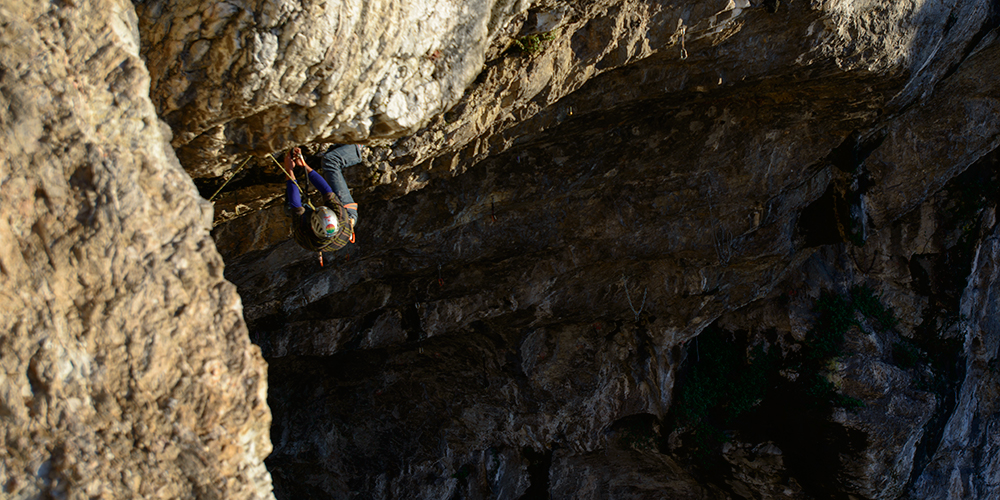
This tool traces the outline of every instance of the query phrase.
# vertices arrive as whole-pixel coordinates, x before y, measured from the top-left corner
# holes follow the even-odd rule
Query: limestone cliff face
[[[861,4],[840,1],[791,4],[772,15],[762,15],[780,2],[719,1],[684,4],[604,0],[579,3],[554,1],[408,2],[404,5],[382,2],[227,2],[219,5],[187,0],[137,1],[143,52],[152,75],[152,96],[162,117],[175,129],[173,144],[189,172],[196,177],[221,175],[231,160],[246,152],[262,153],[309,141],[356,141],[407,136],[448,110],[447,123],[435,127],[431,144],[417,139],[423,150],[403,152],[420,160],[440,157],[439,163],[457,163],[449,154],[473,146],[461,158],[496,152],[519,133],[498,134],[548,108],[536,121],[548,122],[569,112],[568,105],[549,107],[597,75],[645,60],[639,76],[615,92],[613,101],[643,100],[678,91],[702,91],[807,68],[813,73],[825,66],[847,71],[875,71],[881,78],[893,73],[913,73],[897,104],[905,103],[956,64],[987,13],[988,1],[964,1],[915,4]],[[533,52],[545,44],[541,57],[514,63],[504,55],[512,47]],[[598,110],[609,106],[600,95],[586,99]],[[572,108],[585,113],[589,106],[582,101]],[[476,75],[480,81],[464,95]],[[414,143],[403,140],[397,149]]]
[[[5,2],[0,8],[0,270],[0,493],[3,498],[271,498],[270,477],[261,460],[270,453],[266,368],[258,349],[249,342],[236,289],[222,277],[224,264],[209,235],[212,208],[201,198],[169,147],[170,130],[159,120],[148,94],[149,78],[138,52],[137,19],[129,2],[72,2]]]
[[[267,498],[272,477],[279,498],[985,498],[997,495],[996,237],[1000,8],[985,0],[926,2],[661,2],[629,0],[510,2],[150,2],[6,5],[1,8],[0,111],[4,213],[1,229],[3,485],[8,496]],[[206,230],[211,215],[187,176],[213,192],[235,160],[299,142],[369,141],[366,163],[346,173],[362,210],[357,243],[326,257],[327,267],[291,242],[281,203],[282,179],[264,157],[251,162],[216,203],[215,251]],[[267,374],[249,334],[271,364]]]
[[[408,133],[455,103],[482,68],[485,53],[498,25],[525,7],[522,2],[497,1],[483,2],[442,1],[390,2],[300,2],[284,1],[207,3],[182,0],[137,2],[143,51],[152,77],[152,96],[160,113],[176,132],[173,143],[190,173],[195,176],[219,175],[232,155],[252,151],[260,153],[315,140],[359,141],[373,137],[396,137]]]
[[[996,285],[988,266],[996,192],[975,188],[994,185],[998,131],[996,8],[989,2],[961,1],[935,4],[594,2],[583,4],[544,3],[515,10],[491,32],[483,69],[456,104],[413,133],[368,153],[367,163],[347,173],[362,211],[357,244],[326,257],[327,269],[287,239],[287,222],[280,206],[280,178],[260,163],[216,207],[260,206],[215,228],[216,239],[244,300],[251,336],[270,360],[275,451],[268,461],[279,498],[346,496],[441,498],[661,498],[666,490],[675,498],[819,498],[834,495],[868,498],[986,498],[995,493],[992,451],[965,453],[990,440],[992,352],[985,341],[998,333],[981,312]],[[735,404],[724,399],[700,421],[685,420],[698,363],[705,363],[711,336],[739,349],[746,364],[757,348],[778,358],[765,395],[753,398],[739,420],[721,418]],[[820,358],[817,337],[830,303],[842,304],[843,343]],[[701,422],[713,422],[726,444],[705,442]],[[368,136],[303,135],[320,139],[375,139]],[[899,321],[872,316],[875,302]]]

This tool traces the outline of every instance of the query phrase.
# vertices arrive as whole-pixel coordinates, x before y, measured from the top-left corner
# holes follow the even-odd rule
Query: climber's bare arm
[[[294,162],[293,164],[292,156],[294,156],[294,152],[292,153],[286,154],[282,166],[286,175],[288,179],[294,181],[295,179],[293,168]]]

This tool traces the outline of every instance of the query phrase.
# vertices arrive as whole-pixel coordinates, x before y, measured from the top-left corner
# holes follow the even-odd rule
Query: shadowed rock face
[[[251,336],[271,361],[274,454],[267,460],[280,498],[348,496],[439,498],[658,498],[787,497],[934,498],[944,496],[986,497],[997,476],[988,457],[956,451],[988,439],[988,431],[960,423],[993,419],[991,407],[973,407],[995,349],[973,364],[969,337],[993,335],[989,321],[971,318],[994,279],[975,256],[988,251],[995,191],[969,187],[993,185],[998,139],[996,72],[995,20],[987,3],[904,6],[781,5],[775,14],[755,5],[670,5],[628,3],[536,6],[499,24],[482,72],[455,105],[414,133],[366,154],[367,163],[346,173],[362,209],[357,244],[326,257],[326,269],[292,243],[280,201],[252,190],[280,193],[280,179],[259,166],[220,199],[220,210],[242,203],[263,207],[216,227],[216,240],[243,298]],[[710,325],[749,355],[756,345],[778,358],[767,391],[739,418],[718,423],[730,442],[708,445],[677,415],[695,364],[701,361],[698,337]],[[888,327],[855,308],[839,353],[822,360],[815,379],[802,364],[816,343],[817,301],[825,292],[853,304],[872,296],[900,321]],[[532,55],[499,50],[554,12],[559,24]],[[806,380],[826,380],[832,391],[821,406],[808,406]],[[956,482],[944,479],[970,467],[980,471]]]
[[[223,279],[223,262],[208,233],[212,213],[168,147],[169,130],[158,120],[148,96],[148,76],[139,57],[134,11],[128,2],[84,2],[73,5],[7,1],[0,9],[0,243],[0,486],[2,498],[272,498],[270,477],[261,460],[270,453],[266,368],[258,349],[249,342],[236,288]]]
[[[268,460],[279,497],[370,495],[374,497],[569,498],[584,496],[711,498],[726,496],[812,498],[850,494],[865,498],[935,497],[958,489],[940,477],[989,460],[947,451],[947,444],[987,439],[982,428],[957,438],[955,428],[973,413],[953,393],[987,387],[967,376],[969,351],[951,340],[982,324],[959,312],[972,303],[964,278],[975,272],[977,250],[992,230],[993,191],[975,192],[969,209],[955,210],[970,184],[951,180],[978,161],[979,185],[990,185],[998,141],[994,84],[982,78],[997,71],[992,17],[959,28],[941,11],[846,12],[842,6],[782,6],[785,18],[750,9],[712,36],[686,38],[687,60],[678,59],[675,10],[623,3],[577,19],[539,55],[494,58],[458,104],[424,129],[368,154],[369,163],[347,173],[362,209],[357,244],[326,257],[327,269],[289,240],[280,201],[216,228],[216,238],[245,303],[251,336],[271,361],[274,454]],[[731,442],[717,450],[712,467],[701,464],[693,430],[677,424],[676,406],[689,365],[699,360],[698,336],[712,323],[748,347],[760,346],[781,358],[770,396],[754,403],[753,411],[723,428]],[[815,304],[824,291],[855,300],[861,284],[898,316],[899,324],[884,328],[857,310],[840,354],[824,361],[820,375],[841,396],[839,407],[802,407],[801,354],[814,343]],[[987,491],[997,473],[985,465],[961,491]],[[939,33],[891,27],[905,18],[950,25]],[[648,29],[629,44],[619,23]],[[955,12],[989,11],[986,5],[957,4]],[[865,405],[852,411],[842,408],[845,396]],[[767,36],[772,50],[748,49]],[[623,473],[622,462],[642,472],[633,478]],[[992,290],[991,277],[976,286]]]

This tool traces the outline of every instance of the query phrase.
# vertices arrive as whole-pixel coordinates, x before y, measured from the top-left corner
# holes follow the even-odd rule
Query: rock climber
[[[361,162],[361,146],[353,144],[335,145],[319,156],[322,176],[310,167],[304,160],[300,148],[295,148],[285,156],[283,167],[288,178],[286,185],[287,202],[291,210],[293,235],[296,242],[305,249],[312,251],[333,251],[341,248],[349,242],[354,242],[354,229],[358,218],[357,205],[354,201],[342,173],[342,169]],[[323,199],[322,204],[316,207],[304,207],[300,191],[294,175],[294,166],[304,167],[309,181],[321,194]]]

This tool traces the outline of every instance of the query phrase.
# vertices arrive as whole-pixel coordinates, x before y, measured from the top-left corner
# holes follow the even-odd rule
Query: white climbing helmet
[[[311,217],[311,225],[313,230],[317,237],[324,239],[332,238],[337,234],[339,227],[339,221],[337,216],[333,210],[325,206],[319,206],[313,213]]]

